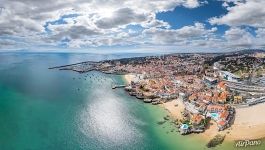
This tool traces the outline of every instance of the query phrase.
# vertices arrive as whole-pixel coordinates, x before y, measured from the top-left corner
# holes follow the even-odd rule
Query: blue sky
[[[208,19],[212,17],[223,15],[228,12],[227,11],[222,5],[222,2],[220,1],[216,1],[210,0],[212,1],[208,1],[208,4],[204,4],[203,6],[191,9],[192,8],[188,8],[181,6],[176,7],[173,11],[162,12],[157,14],[156,18],[160,20],[162,20],[168,22],[174,29],[181,28],[181,27],[194,24],[196,22],[200,22],[208,24]]]
[[[265,31],[265,12],[263,7],[265,2],[261,0],[158,0],[154,1],[150,0],[90,0],[86,1],[78,0],[65,1],[53,0],[42,1],[30,0],[25,1],[21,0],[12,1],[4,0],[0,0],[0,51],[14,51],[18,50],[39,51],[103,52],[181,52],[185,51],[196,52],[223,52],[249,48],[259,48],[263,49],[265,45],[264,39]]]

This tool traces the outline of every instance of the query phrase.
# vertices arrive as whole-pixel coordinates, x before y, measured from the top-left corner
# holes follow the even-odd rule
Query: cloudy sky
[[[265,0],[44,0],[0,0],[0,51],[28,50],[29,51],[56,51],[107,52],[115,52],[119,51],[126,52],[146,52],[161,51],[165,52],[194,51],[221,52],[249,48],[265,48]]]

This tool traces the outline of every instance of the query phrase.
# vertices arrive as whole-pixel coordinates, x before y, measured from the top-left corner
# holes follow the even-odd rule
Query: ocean
[[[123,76],[105,74],[98,72],[92,72],[81,74],[70,71],[48,70],[49,67],[74,63],[85,61],[94,61],[127,57],[129,55],[117,54],[113,55],[61,53],[0,53],[0,150],[89,150],[102,149],[115,150],[119,149],[126,150],[163,150],[186,150],[200,150],[207,149],[206,146],[207,141],[191,136],[180,136],[174,124],[169,121],[161,125],[156,123],[162,120],[168,114],[163,108],[144,103],[136,98],[130,96],[122,89],[111,89],[112,83],[124,83]],[[214,149],[234,149],[233,143],[227,143]],[[128,57],[136,56],[132,54]]]

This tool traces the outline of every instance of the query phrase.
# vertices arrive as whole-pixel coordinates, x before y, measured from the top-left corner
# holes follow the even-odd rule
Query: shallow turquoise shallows
[[[192,136],[182,136],[178,134],[176,127],[172,123],[168,122],[162,125],[158,125],[157,122],[162,120],[167,114],[161,107],[145,104],[133,97],[128,96],[124,90],[120,89],[112,90],[110,86],[114,83],[118,83],[123,84],[122,76],[108,75],[97,72],[93,72],[82,74],[69,71],[49,70],[48,67],[73,63],[88,60],[97,60],[119,58],[124,55],[103,55],[81,54],[51,54],[45,53],[41,54],[25,53],[0,53],[0,150],[85,150],[106,149],[110,150],[123,149],[133,149],[137,150],[146,149],[170,149],[183,150],[204,149],[207,142]],[[232,144],[227,144],[217,148],[233,148]]]

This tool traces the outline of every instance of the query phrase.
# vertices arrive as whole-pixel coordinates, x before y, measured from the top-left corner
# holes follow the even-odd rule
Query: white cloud
[[[111,17],[104,17],[96,21],[95,24],[100,28],[104,29],[108,29],[117,27],[121,25],[133,24],[137,24],[142,22],[147,21],[148,17],[148,15],[144,14],[139,14],[137,13],[133,10],[129,8],[121,8],[121,9],[114,11]]]
[[[9,49],[13,49],[22,48],[20,49],[27,48],[29,45],[28,44],[22,41],[17,41],[14,39],[1,39],[0,37],[0,49],[6,50]]]
[[[187,0],[186,4],[183,5],[189,8],[194,8],[199,6],[199,2],[195,0]]]
[[[265,27],[265,11],[264,7],[265,5],[265,1],[263,0],[248,0],[244,1],[243,0],[239,1],[235,1],[234,0],[235,6],[229,7],[227,7],[228,13],[225,15],[220,17],[216,17],[212,18],[209,20],[211,24],[219,24],[217,25],[225,24],[231,26],[239,26],[246,25],[256,27]],[[230,0],[229,0],[226,0],[226,2],[234,2]]]
[[[256,30],[256,32],[257,36],[256,34],[255,44],[261,48],[265,48],[265,39],[264,41],[265,33],[265,29],[264,28],[260,28]]]
[[[227,2],[223,2],[222,6],[226,8],[230,6],[229,5]]]
[[[166,11],[174,9],[176,6],[181,5],[192,8],[200,6],[196,0],[128,0],[67,0],[69,1],[61,0],[48,0],[44,1],[34,0],[0,0],[1,12],[0,19],[1,35],[6,34],[24,35],[30,32],[34,32],[39,33],[44,31],[44,26],[47,21],[52,21],[58,19],[62,16],[68,14],[80,14],[81,16],[85,16],[88,20],[97,21],[93,23],[96,23],[99,27],[106,28],[114,28],[120,25],[124,25],[132,23],[139,23],[143,22],[152,14],[156,12]],[[110,15],[112,17],[104,17],[108,12]],[[20,26],[18,30],[18,25]],[[114,13],[112,15],[110,13]]]
[[[66,0],[48,0],[44,1],[36,0],[0,0],[0,45],[0,49],[7,48],[51,47],[53,48],[61,44],[65,44],[69,48],[91,48],[109,46],[125,46],[152,47],[185,47],[197,49],[198,48],[224,48],[264,46],[263,38],[265,34],[264,28],[265,26],[265,11],[263,8],[265,2],[256,0],[223,0],[223,5],[228,11],[227,15],[211,18],[209,22],[213,25],[218,24],[226,24],[233,27],[227,30],[223,36],[217,37],[216,32],[218,29],[213,26],[209,28],[202,23],[196,23],[176,29],[173,29],[169,23],[156,18],[156,14],[159,12],[171,11],[178,6],[182,6],[190,9],[198,7],[207,3],[207,1],[191,0]],[[246,30],[236,26],[247,25],[258,27],[256,31],[257,35],[256,37],[251,34]],[[10,39],[1,39],[3,37],[9,37]],[[65,17],[71,14],[74,16]],[[20,40],[10,40],[12,38]],[[130,26],[137,26],[135,28]]]
[[[247,48],[252,46],[253,44],[254,37],[248,32],[246,30],[238,28],[232,28],[226,31],[224,36],[227,41],[227,46],[237,47],[242,48]]]
[[[151,38],[152,42],[152,43],[169,44],[181,44],[185,43],[190,40],[195,39],[199,39],[197,38],[203,39],[207,37],[212,35],[217,29],[218,28],[206,29],[206,28],[204,24],[200,23],[196,23],[192,26],[185,26],[179,29],[161,29],[155,28],[147,29],[143,32],[146,36]]]
[[[106,44],[109,45],[135,43],[139,42],[134,40],[139,40],[140,33],[129,34],[126,40],[115,36],[115,35],[123,33],[127,25],[139,25],[143,28],[157,28],[161,27],[166,28],[170,28],[170,25],[166,22],[156,19],[156,13],[160,12],[173,10],[177,6],[183,6],[189,8],[199,7],[202,4],[195,0],[67,0],[48,0],[44,1],[36,0],[0,0],[1,13],[0,16],[0,36],[12,36],[17,38],[38,39],[43,41],[39,43],[50,45],[50,43],[57,44],[64,39],[70,39],[69,45],[76,47],[83,45],[94,46]],[[59,23],[55,24],[53,22],[68,14],[77,14],[76,17],[63,18],[64,24]],[[47,33],[45,27],[46,23],[48,30],[51,32]],[[28,41],[28,43],[34,43],[36,42]]]
[[[256,35],[257,33],[257,38],[264,38],[265,36],[265,28],[259,28],[258,30],[257,28]]]
[[[244,29],[236,27],[237,28],[233,28],[227,31],[226,30],[225,37],[227,41],[226,40],[225,46],[229,48],[257,48],[264,49],[265,47],[265,42],[264,40],[265,32],[264,28],[259,28],[254,32],[256,32],[256,36],[255,36],[246,30],[248,29]]]

